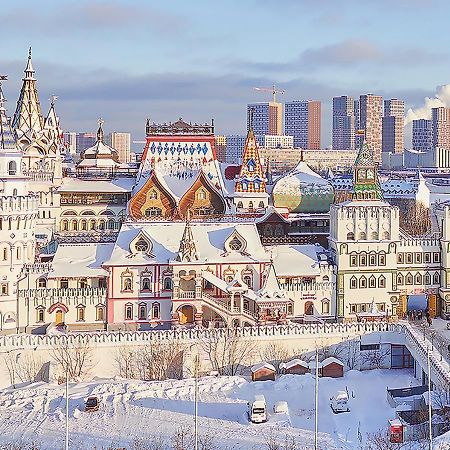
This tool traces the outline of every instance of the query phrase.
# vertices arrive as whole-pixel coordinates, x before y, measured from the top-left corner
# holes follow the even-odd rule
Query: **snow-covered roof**
[[[280,364],[280,368],[283,369],[287,370],[297,366],[302,366],[300,367],[308,368],[309,367],[308,363],[300,359],[295,358],[287,362],[283,363]]]
[[[112,243],[87,243],[83,244],[59,244],[52,263],[53,270],[49,273],[48,278],[95,277],[103,277],[107,276],[107,272],[101,265],[110,257],[114,244]]]
[[[87,180],[67,177],[63,179],[61,187],[59,188],[59,192],[84,192],[107,193],[122,193],[131,192],[135,179],[133,178],[118,178],[111,180]]]
[[[273,246],[268,248],[272,255],[276,273],[280,277],[311,276],[315,276],[320,275],[319,260],[318,253],[321,253],[325,250],[319,246],[309,244],[303,245],[288,244]]]
[[[271,364],[266,362],[262,362],[251,367],[251,372],[254,373],[262,369],[266,369],[271,371],[276,372],[276,371],[275,367]]]
[[[199,258],[199,263],[209,262],[208,263],[269,261],[268,255],[263,247],[255,223],[233,223],[229,222],[203,223],[193,221],[190,225]],[[121,228],[110,259],[108,265],[148,264],[149,262],[162,263],[167,263],[176,259],[185,227],[185,222],[160,222],[156,223],[125,223]],[[225,243],[235,230],[246,242],[246,253],[225,251]],[[130,243],[137,237],[139,233],[143,233],[147,240],[151,242],[151,250],[146,253],[133,253],[130,249]]]
[[[322,367],[324,367],[330,364],[334,363],[338,364],[342,366],[345,364],[336,358],[332,357],[329,357],[325,359],[320,363],[321,368]]]

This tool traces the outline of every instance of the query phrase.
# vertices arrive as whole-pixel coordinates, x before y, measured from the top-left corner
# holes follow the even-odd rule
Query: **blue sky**
[[[450,82],[450,51],[447,38],[450,2],[437,0],[225,0],[221,2],[202,0],[180,1],[123,0],[87,1],[30,0],[1,3],[0,72],[10,75],[4,90],[9,99],[9,113],[13,114],[29,46],[33,46],[33,58],[42,105],[47,110],[50,94],[59,95],[58,112],[65,130],[95,130],[98,116],[104,117],[106,130],[130,130],[135,139],[143,138],[146,116],[156,121],[172,121],[181,116],[188,120],[204,122],[214,117],[218,133],[242,133],[245,129],[246,103],[267,100],[267,95],[253,90],[253,86],[270,86],[273,82],[286,90],[282,100],[318,99],[323,102],[322,146],[331,142],[331,99],[333,95],[375,93],[388,97],[404,98],[408,107],[421,107],[425,96],[433,97],[437,87]]]

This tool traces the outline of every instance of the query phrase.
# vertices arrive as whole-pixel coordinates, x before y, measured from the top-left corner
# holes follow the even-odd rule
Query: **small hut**
[[[268,363],[261,363],[255,365],[251,367],[252,381],[263,381],[270,380],[275,381],[276,374],[276,370],[274,366]]]
[[[319,368],[320,376],[325,377],[329,377],[336,378],[343,377],[344,373],[344,364],[338,359],[333,357],[329,357],[324,360],[320,364]]]
[[[298,359],[292,359],[292,360],[285,363],[281,363],[280,365],[280,369],[282,370],[284,374],[288,374],[303,375],[310,372],[309,368],[308,363],[302,360]]]

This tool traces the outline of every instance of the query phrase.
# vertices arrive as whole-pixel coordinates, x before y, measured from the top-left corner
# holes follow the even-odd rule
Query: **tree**
[[[280,373],[280,364],[288,359],[292,355],[286,347],[286,346],[280,343],[272,342],[266,346],[259,352],[261,360],[273,364],[277,371],[277,373]]]
[[[237,375],[241,370],[244,364],[248,361],[255,352],[256,344],[250,340],[243,339],[238,328],[229,328],[222,330],[211,330],[207,337],[200,340],[200,346],[207,355],[213,370],[217,371],[222,375]]]
[[[390,354],[390,350],[387,348],[382,349],[381,344],[379,349],[362,351],[360,354],[361,364],[362,367],[369,370],[374,369],[380,369],[385,367],[385,363],[386,359]]]
[[[93,353],[88,341],[82,341],[72,344],[68,343],[68,339],[61,339],[59,343],[53,347],[50,353],[52,357],[59,367],[60,371],[58,379],[61,383],[66,380],[66,373],[69,380],[76,381],[80,380],[86,377],[90,371],[95,365],[93,361]]]
[[[405,213],[401,208],[400,213],[400,227],[405,231],[412,236],[421,236],[425,234],[431,230],[431,218],[430,209],[426,207],[423,203],[420,202],[407,206]]]

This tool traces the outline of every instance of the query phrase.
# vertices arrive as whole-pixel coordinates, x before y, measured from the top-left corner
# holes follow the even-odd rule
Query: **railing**
[[[79,232],[75,231],[61,232],[55,233],[55,238],[58,242],[63,243],[75,243],[100,242],[107,243],[116,242],[119,232],[120,231],[109,231],[105,230],[101,232],[97,231],[87,232]]]
[[[174,299],[195,299],[196,297],[196,292],[194,291],[181,291],[181,289],[178,293],[177,297],[174,297]]]
[[[52,270],[52,263],[50,262],[44,262],[46,263],[41,262],[37,262],[35,263],[29,264],[25,264],[23,267],[23,272],[33,273],[34,274],[36,273],[43,274]]]
[[[38,209],[39,203],[39,196],[32,194],[25,196],[0,196],[0,213],[4,214],[11,213],[16,213],[22,211],[28,212],[26,211],[34,212]]]
[[[46,288],[26,289],[22,289],[18,291],[19,297],[24,298],[48,299],[51,298],[71,298],[94,297],[99,297],[106,298],[106,288],[94,287],[89,287],[87,288]]]
[[[288,282],[286,283],[280,283],[280,288],[287,291],[308,291],[313,292],[331,290],[335,288],[335,282],[322,282],[314,283],[298,282],[292,283]]]

